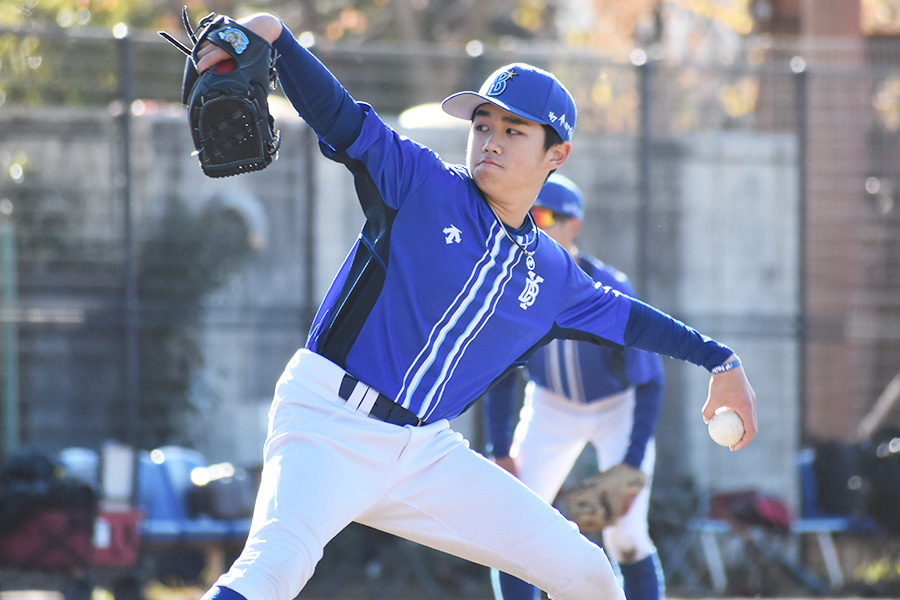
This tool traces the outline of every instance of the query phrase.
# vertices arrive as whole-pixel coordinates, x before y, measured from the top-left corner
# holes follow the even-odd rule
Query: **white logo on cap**
[[[568,137],[571,138],[573,133],[574,128],[568,124],[566,119],[566,115],[564,114],[558,117],[553,111],[550,111],[548,118],[550,122],[556,124],[557,120],[559,120],[559,125],[568,133]]]
[[[486,94],[488,96],[496,96],[501,94],[506,90],[507,84],[514,76],[518,75],[513,68],[502,73],[497,76]]]

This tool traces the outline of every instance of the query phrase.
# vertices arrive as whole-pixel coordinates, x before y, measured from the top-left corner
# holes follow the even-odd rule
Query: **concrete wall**
[[[638,293],[660,308],[737,348],[744,360],[759,397],[762,434],[752,448],[733,455],[709,441],[700,415],[709,376],[700,368],[667,360],[668,384],[659,435],[659,483],[690,475],[705,488],[755,487],[794,498],[793,454],[798,440],[797,351],[793,328],[798,310],[796,145],[791,138],[726,132],[654,142],[649,232],[640,231],[639,171],[632,137],[577,138],[575,155],[561,171],[576,181],[586,193],[586,221],[580,247],[647,283]],[[275,381],[292,353],[303,344],[311,315],[364,222],[346,169],[321,157],[307,126],[287,112],[276,116],[284,141],[279,160],[262,172],[221,179],[205,178],[194,158],[182,111],[165,110],[137,115],[133,123],[134,179],[133,207],[138,237],[147,236],[171,200],[180,199],[197,212],[212,204],[242,215],[258,248],[249,262],[206,299],[200,337],[203,362],[194,374],[190,395],[197,414],[184,422],[178,438],[200,449],[211,459],[251,466],[259,464],[267,411]],[[58,155],[76,157],[86,135],[106,139],[108,151],[88,155],[89,183],[105,182],[101,192],[86,195],[82,217],[86,235],[115,240],[122,218],[118,184],[121,156],[105,113],[87,115],[81,125],[64,129],[47,116],[39,118],[49,129],[25,125],[9,141],[32,155],[52,157],[31,170],[47,178],[57,177],[62,188],[80,186],[78,169],[52,171]],[[430,127],[406,128],[397,120],[397,129],[434,148],[448,161],[463,163],[467,130],[458,123],[435,120]],[[69,364],[74,347],[67,336],[86,324],[51,334],[61,342],[54,358],[41,354],[27,363],[32,376],[23,377],[23,389],[45,364]],[[51,432],[38,418],[53,408],[30,396],[27,430],[36,439],[70,445],[73,437]],[[101,431],[107,414],[121,408],[121,397],[95,393],[80,413]],[[480,415],[476,407],[454,424],[480,447]],[[56,388],[55,398],[65,407],[85,393],[77,383]],[[111,373],[119,373],[120,350],[108,346]],[[27,139],[30,131],[42,131],[48,148]],[[640,262],[642,239],[648,246],[649,265]],[[108,426],[94,437],[115,436],[115,429]],[[85,300],[69,302],[87,310],[93,310]],[[62,285],[53,293],[65,298],[68,289]]]
[[[711,443],[698,411],[706,396],[709,377],[700,369],[690,369],[685,375],[688,451],[692,471],[703,488],[721,489],[756,488],[795,500],[795,458],[800,428],[798,345],[795,335],[799,314],[799,203],[797,181],[797,147],[794,139],[786,136],[732,133],[720,133],[684,138],[685,155],[681,175],[682,209],[678,225],[680,244],[680,276],[676,291],[679,318],[737,350],[758,396],[759,436],[749,448],[734,454]]]

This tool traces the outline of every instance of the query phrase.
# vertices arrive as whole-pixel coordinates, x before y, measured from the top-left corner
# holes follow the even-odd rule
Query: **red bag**
[[[711,495],[710,510],[712,518],[726,520],[739,525],[758,525],[783,533],[791,532],[793,516],[788,504],[782,499],[765,495],[755,490],[743,490],[735,492],[719,493]]]
[[[0,540],[0,564],[25,568],[61,570],[87,566],[92,562],[93,548],[92,542],[93,526],[93,516],[89,511],[66,509],[47,509],[37,513],[23,524],[4,535]]]
[[[130,567],[136,564],[139,556],[140,538],[140,527],[143,515],[139,510],[131,510],[126,512],[113,512],[101,511],[96,517],[93,541],[94,546],[93,565],[101,567]]]

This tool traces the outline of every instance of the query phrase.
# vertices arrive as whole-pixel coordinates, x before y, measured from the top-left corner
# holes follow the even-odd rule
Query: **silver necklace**
[[[497,222],[508,239],[523,252],[528,260],[529,265],[529,269],[533,269],[533,256],[538,248],[540,237],[538,233],[536,224],[529,210],[527,214],[526,218],[531,221],[532,230],[535,234],[535,245],[534,250],[530,251],[517,241],[514,236],[510,233],[486,197],[484,200]]]

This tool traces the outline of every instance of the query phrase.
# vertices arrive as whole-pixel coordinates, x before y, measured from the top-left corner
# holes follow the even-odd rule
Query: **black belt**
[[[379,393],[370,411],[368,416],[385,422],[402,426],[408,425],[421,426],[425,424],[415,413],[395,402],[386,396]],[[349,373],[345,373],[339,389],[338,394],[344,401],[348,400],[360,381]]]

